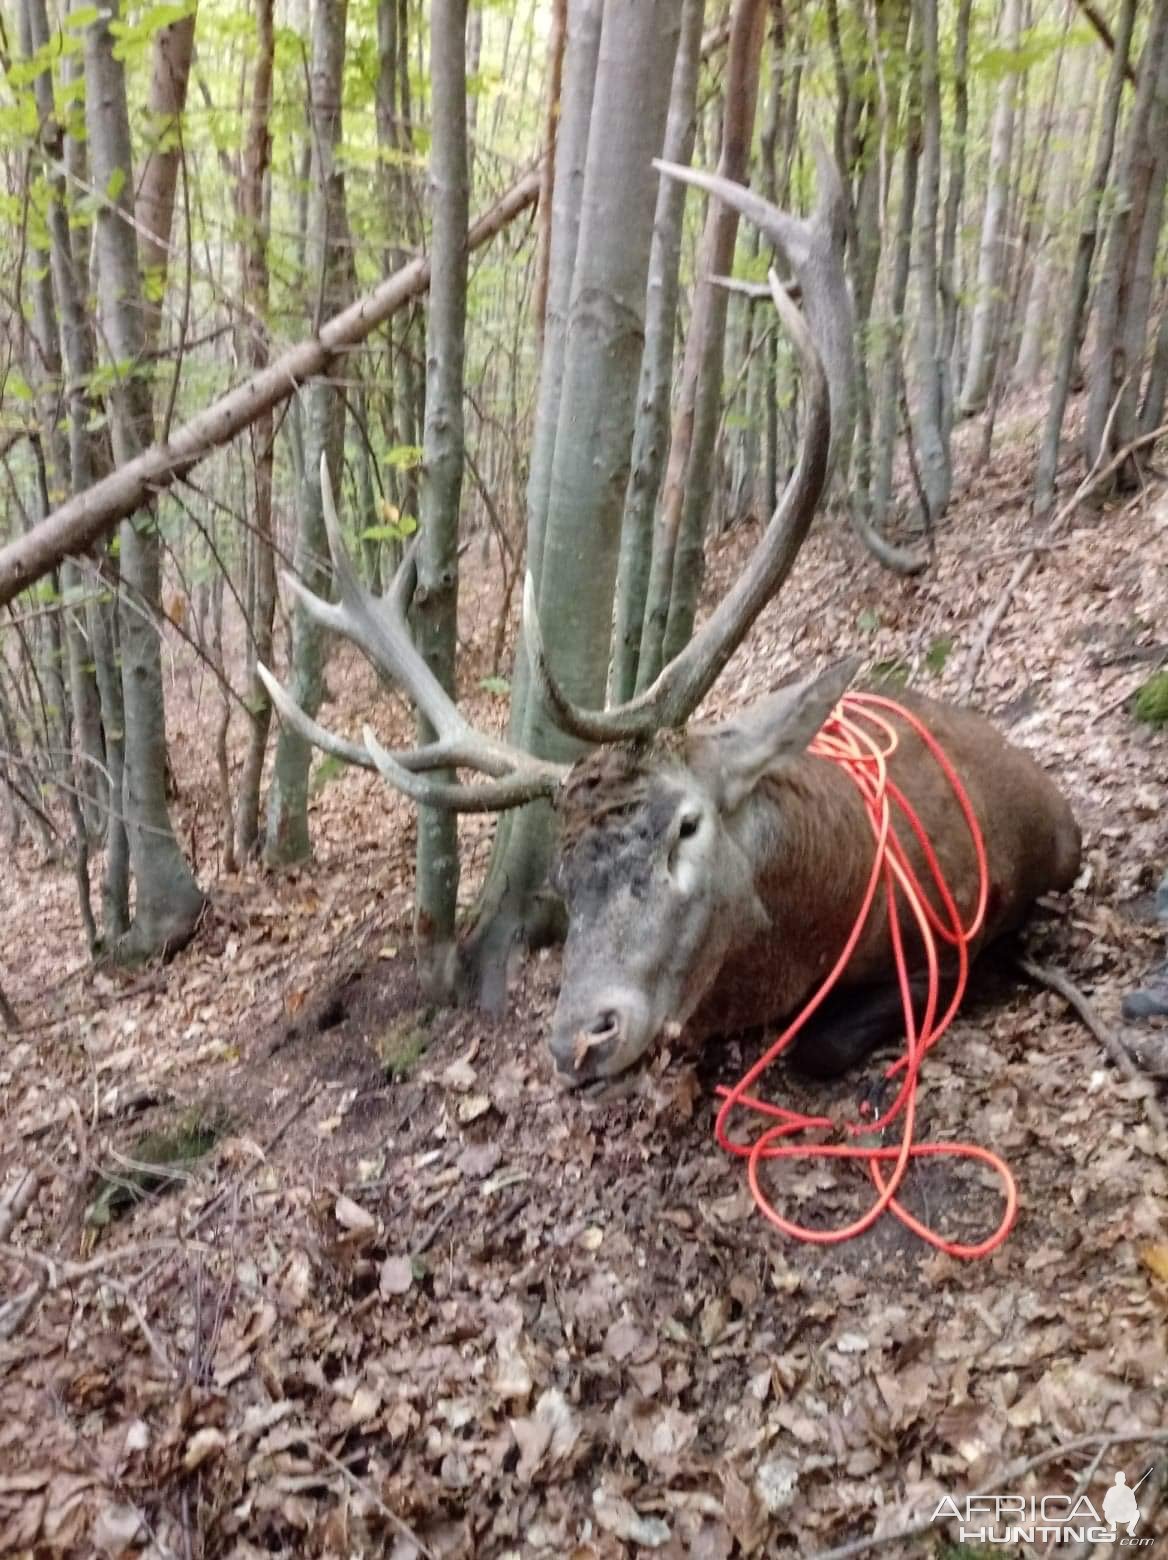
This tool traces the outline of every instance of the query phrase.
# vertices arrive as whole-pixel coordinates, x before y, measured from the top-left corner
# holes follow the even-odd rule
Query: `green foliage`
[[[510,684],[507,678],[497,675],[489,675],[480,679],[479,687],[490,694],[503,697],[508,696],[510,692]]]
[[[859,613],[856,620],[856,627],[866,633],[876,632],[880,625],[879,615],[870,607],[865,607]]]
[[[1138,690],[1133,701],[1133,713],[1138,720],[1154,726],[1168,725],[1168,667],[1154,673]]]
[[[125,1159],[101,1169],[95,1195],[86,1212],[86,1223],[95,1229],[107,1225],[151,1194],[167,1190],[187,1178],[194,1165],[209,1152],[230,1127],[229,1117],[220,1106],[209,1109],[195,1108],[182,1115],[171,1128],[145,1134],[136,1141]]]
[[[131,22],[120,18],[110,22],[110,33],[115,38],[114,56],[120,60],[130,62],[145,54],[157,33],[192,15],[196,8],[195,0],[178,0],[178,3],[160,3],[149,6]]]
[[[931,643],[924,657],[925,665],[930,672],[937,674],[942,672],[953,649],[955,642],[950,635],[942,635],[935,638]]]
[[[310,795],[316,796],[330,783],[346,772],[348,766],[340,759],[332,755],[323,755],[314,768],[310,781],[309,788]]]
[[[870,668],[870,675],[873,681],[894,688],[904,688],[907,684],[911,669],[908,661],[899,655],[876,661]]]
[[[430,1044],[433,1010],[420,1007],[403,1015],[382,1035],[374,1040],[374,1048],[387,1077],[400,1082],[412,1074]]]

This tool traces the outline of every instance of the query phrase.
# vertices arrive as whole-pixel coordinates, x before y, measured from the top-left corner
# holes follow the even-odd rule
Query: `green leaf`
[[[875,632],[881,624],[878,615],[871,607],[865,607],[858,615],[856,622],[859,629],[865,632]]]
[[[346,766],[342,760],[333,755],[325,755],[314,769],[310,785],[310,791],[312,795],[316,795],[326,786],[344,772]]]
[[[1133,705],[1133,712],[1136,718],[1146,723],[1156,726],[1168,725],[1168,668],[1155,673],[1137,690]]]
[[[907,683],[910,671],[909,663],[902,657],[897,656],[878,661],[871,666],[870,675],[874,681],[902,689]]]
[[[393,469],[400,470],[414,469],[421,464],[423,451],[419,445],[393,445],[385,454],[385,463]]]
[[[929,671],[938,674],[942,671],[954,646],[954,641],[952,637],[947,635],[941,635],[933,640],[925,656],[925,665]]]
[[[480,679],[479,687],[489,693],[499,696],[507,696],[510,691],[510,684],[507,678],[497,675],[489,675]]]
[[[126,183],[126,172],[124,168],[119,166],[112,170],[107,184],[106,193],[109,201],[116,202]]]

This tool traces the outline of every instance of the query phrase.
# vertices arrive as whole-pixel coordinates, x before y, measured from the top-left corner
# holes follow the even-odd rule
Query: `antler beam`
[[[377,597],[362,584],[344,542],[326,462],[322,455],[320,472],[322,504],[329,547],[340,595],[338,603],[325,602],[287,571],[284,580],[316,622],[354,642],[374,665],[395,681],[435,730],[438,739],[417,749],[392,752],[382,746],[367,726],[362,746],[330,732],[306,714],[264,665],[258,671],[280,715],[311,744],[347,762],[377,770],[397,788],[421,803],[458,811],[496,811],[555,794],[569,767],[542,760],[470,726],[412,642],[406,615],[413,584],[413,555],[408,553],[387,595]],[[489,777],[485,783],[474,785],[428,778],[426,772],[438,769],[471,769]]]

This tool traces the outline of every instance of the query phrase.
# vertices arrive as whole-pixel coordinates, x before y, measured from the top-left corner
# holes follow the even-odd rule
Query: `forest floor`
[[[409,934],[413,809],[368,774],[323,770],[311,812],[316,861],[296,874],[215,876],[214,684],[178,652],[167,662],[178,818],[213,900],[204,931],[171,965],[120,977],[88,968],[70,873],[24,847],[0,865],[1,982],[23,1021],[0,1059],[0,1473],[0,1554],[574,1556],[812,1555],[873,1536],[885,1555],[960,1553],[928,1518],[941,1500],[980,1489],[1101,1499],[1119,1467],[1136,1483],[1168,1418],[1168,1151],[1148,1083],[1128,1080],[1061,998],[1007,973],[930,1054],[921,1095],[921,1134],[981,1142],[1007,1158],[1020,1185],[1020,1218],[1001,1250],[971,1264],[940,1255],[892,1221],[837,1249],[791,1244],[756,1215],[742,1171],[713,1144],[714,1086],[743,1070],[740,1046],[667,1054],[601,1101],[566,1095],[552,1080],[542,1038],[556,991],[557,956],[540,955],[518,973],[504,1018],[426,1009],[413,982]],[[973,698],[1048,766],[1071,796],[1087,838],[1082,878],[1034,924],[1029,946],[1086,993],[1107,1030],[1124,1035],[1119,1000],[1159,952],[1149,899],[1168,858],[1168,736],[1133,720],[1128,697],[1150,671],[1139,650],[1168,638],[1168,493],[1158,485],[1121,504],[1075,512],[1054,549],[1041,554],[988,648]],[[926,574],[904,581],[879,570],[836,517],[824,521],[709,703],[727,709],[847,650],[908,665],[915,686],[952,695],[978,631],[1025,548],[1034,403],[1015,403],[991,465],[976,458],[980,429],[963,429],[959,492]],[[144,1133],[195,1120],[221,1129],[211,1150],[117,1219],[95,1193],[98,1169],[129,1177]],[[476,546],[467,558],[463,694],[479,719],[502,727],[506,701],[481,687],[500,604]],[[998,1220],[995,1183],[962,1171],[915,1176],[909,1202],[947,1232],[975,1240]],[[409,718],[347,649],[334,655],[325,721],[405,741]],[[864,1205],[866,1179],[814,1167],[774,1182],[786,1209],[840,1221]],[[771,1095],[850,1116],[867,1077],[813,1088],[778,1069]],[[732,577],[758,532],[746,527],[713,545],[708,598]],[[490,820],[464,820],[467,902],[487,860]],[[1141,1488],[1142,1538],[1168,1534],[1161,1470]],[[1017,1463],[1105,1431],[1133,1441],[1059,1454],[1024,1474]],[[20,1174],[36,1178],[32,1200],[10,1196]]]

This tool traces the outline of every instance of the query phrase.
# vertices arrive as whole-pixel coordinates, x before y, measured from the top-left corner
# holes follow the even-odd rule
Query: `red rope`
[[[988,866],[983,838],[969,798],[946,754],[923,723],[901,705],[876,694],[849,694],[842,700],[808,751],[840,766],[860,790],[876,842],[872,868],[854,926],[832,969],[796,1018],[732,1089],[718,1089],[723,1098],[714,1129],[721,1148],[747,1161],[748,1181],[760,1211],[779,1231],[804,1241],[827,1245],[841,1242],[868,1230],[886,1210],[930,1244],[951,1256],[970,1259],[988,1255],[1006,1240],[1017,1214],[1017,1187],[1008,1166],[995,1153],[970,1143],[914,1143],[917,1086],[924,1055],[949,1027],[965,992],[969,967],[969,945],[983,925],[988,893]],[[838,1142],[785,1142],[797,1134],[837,1130],[832,1118],[806,1115],[769,1104],[749,1092],[803,1028],[839,980],[860,939],[881,888],[884,892],[907,1038],[906,1052],[884,1073],[887,1080],[904,1073],[894,1102],[878,1119],[849,1124],[843,1129],[849,1138],[881,1131],[900,1119],[900,1146],[878,1148]],[[888,761],[898,746],[898,733],[886,714],[893,713],[916,731],[946,778],[969,829],[977,860],[978,896],[972,921],[966,926],[917,812],[888,774]],[[913,1158],[937,1155],[974,1159],[991,1167],[1003,1182],[1006,1207],[993,1235],[973,1246],[948,1240],[916,1219],[896,1197]],[[759,1179],[762,1162],[783,1159],[841,1159],[863,1161],[878,1194],[866,1213],[837,1230],[812,1229],[787,1219],[773,1206]],[[923,942],[928,981],[924,1011],[918,1023],[914,1010],[899,900],[907,905]],[[893,826],[893,807],[918,841],[942,911],[936,913]],[[733,1142],[726,1133],[729,1116],[744,1108],[772,1122],[750,1143]],[[958,969],[954,993],[942,1014],[938,938],[956,950]],[[887,1179],[882,1166],[893,1164]]]

